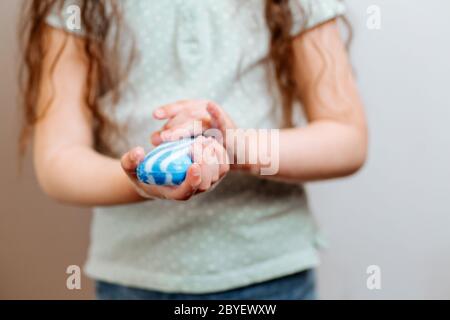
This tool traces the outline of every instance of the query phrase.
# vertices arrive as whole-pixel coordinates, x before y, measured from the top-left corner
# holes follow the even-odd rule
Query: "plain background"
[[[329,240],[329,246],[322,256],[323,264],[319,271],[319,285],[321,297],[342,299],[355,298],[365,299],[394,298],[450,298],[450,206],[448,202],[450,187],[450,41],[450,2],[445,0],[353,0],[347,1],[356,36],[352,52],[353,61],[366,107],[371,134],[370,152],[368,162],[364,169],[351,179],[308,185],[314,212]],[[0,4],[0,113],[1,165],[0,172],[0,298],[7,299],[19,298],[34,299],[54,298],[67,299],[93,298],[93,286],[87,278],[82,279],[82,290],[68,291],[65,286],[67,265],[83,265],[89,238],[90,210],[64,207],[49,200],[38,189],[29,158],[25,163],[25,169],[20,177],[17,170],[16,144],[18,128],[16,72],[17,68],[16,33],[16,19],[19,0],[2,0]],[[367,268],[372,264],[381,268],[382,290],[367,290]],[[371,5],[378,5],[381,10],[381,30],[369,30],[366,25],[368,16],[366,10]]]

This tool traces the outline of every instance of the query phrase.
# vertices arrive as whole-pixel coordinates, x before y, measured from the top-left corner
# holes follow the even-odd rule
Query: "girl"
[[[85,270],[97,282],[97,296],[101,299],[310,299],[315,295],[313,270],[318,264],[317,249],[320,244],[320,237],[309,211],[302,183],[350,175],[358,170],[365,161],[367,145],[366,124],[345,47],[335,21],[344,14],[343,4],[337,0],[235,0],[81,1],[34,0],[25,3],[23,36],[25,41],[24,106],[25,123],[22,138],[23,147],[31,131],[34,137],[34,162],[40,186],[49,196],[62,202],[94,207],[90,250]],[[233,146],[199,136],[194,143],[198,146],[213,146],[209,159],[192,154],[195,164],[191,166],[182,185],[178,187],[150,186],[137,182],[135,170],[144,157],[142,146],[148,148],[150,134],[153,145],[176,138],[178,128],[191,132],[193,121],[201,121],[203,131],[213,127],[225,133],[227,129],[280,128],[277,155],[279,160],[277,173],[269,178],[260,174],[261,163],[227,164],[212,160],[221,158]],[[246,143],[268,143],[246,135],[246,130],[238,130]]]

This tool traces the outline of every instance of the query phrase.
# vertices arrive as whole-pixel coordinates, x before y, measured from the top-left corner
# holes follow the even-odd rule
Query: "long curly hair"
[[[117,103],[120,98],[120,85],[128,75],[132,67],[135,55],[132,50],[127,58],[122,56],[120,48],[120,40],[124,33],[125,24],[118,0],[77,0],[80,6],[84,35],[84,53],[88,59],[88,78],[85,85],[85,102],[95,119],[94,134],[96,138],[96,145],[99,149],[106,148],[102,143],[104,132],[116,126],[101,111],[99,104],[99,99],[105,92],[109,92],[113,98],[113,102]],[[41,79],[45,54],[45,39],[46,17],[56,8],[63,9],[65,0],[30,0],[24,2],[21,19],[20,34],[24,61],[20,79],[20,84],[23,100],[22,104],[23,124],[20,137],[19,147],[21,154],[25,152],[28,140],[35,125],[45,114],[47,108],[37,110],[36,102],[40,93]],[[293,23],[292,7],[289,0],[265,0],[265,13],[266,23],[270,33],[270,49],[267,57],[273,68],[277,87],[280,93],[284,126],[288,127],[292,126],[292,116],[293,104],[298,98],[293,71],[292,29]],[[63,46],[52,65],[53,70],[64,48]],[[306,24],[308,18],[303,10],[304,17],[302,21]]]

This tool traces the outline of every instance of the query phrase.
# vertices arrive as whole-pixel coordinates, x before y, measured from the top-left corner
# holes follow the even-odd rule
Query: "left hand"
[[[212,128],[220,130],[223,140],[226,141],[226,131],[229,129],[237,129],[231,118],[225,113],[221,107],[212,101],[204,100],[184,100],[160,107],[154,111],[153,115],[156,120],[167,120],[162,129],[153,133],[151,137],[151,141],[155,146],[160,144],[165,141],[172,141],[188,137],[200,135],[207,130]],[[195,125],[196,122],[201,124],[201,127],[196,128]]]

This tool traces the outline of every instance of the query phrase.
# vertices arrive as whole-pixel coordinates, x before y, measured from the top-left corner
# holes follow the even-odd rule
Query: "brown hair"
[[[116,0],[81,0],[81,15],[85,37],[84,44],[84,51],[88,59],[88,77],[85,88],[85,102],[91,111],[95,122],[94,132],[98,149],[106,148],[102,144],[102,138],[106,128],[110,129],[115,126],[100,110],[98,103],[99,98],[106,92],[112,92],[113,100],[116,104],[120,97],[120,84],[129,73],[134,57],[133,51],[126,59],[120,56],[120,39],[123,32],[124,24],[120,8]],[[45,111],[38,114],[35,103],[39,94],[42,71],[42,62],[46,53],[44,48],[45,38],[46,17],[55,9],[62,9],[65,1],[59,0],[31,0],[25,1],[20,31],[24,55],[24,62],[21,74],[21,86],[23,97],[23,106],[22,110],[24,122],[20,138],[20,148],[22,155],[26,149],[28,138],[35,124],[45,115]],[[275,72],[275,78],[282,100],[284,126],[291,126],[293,103],[298,99],[292,67],[294,60],[293,56],[291,31],[293,24],[293,19],[289,0],[266,0],[265,9],[266,22],[270,33],[270,50],[267,56]],[[59,55],[52,64],[53,70],[58,61]],[[306,23],[307,17],[302,20]],[[110,38],[114,41],[105,41]]]

